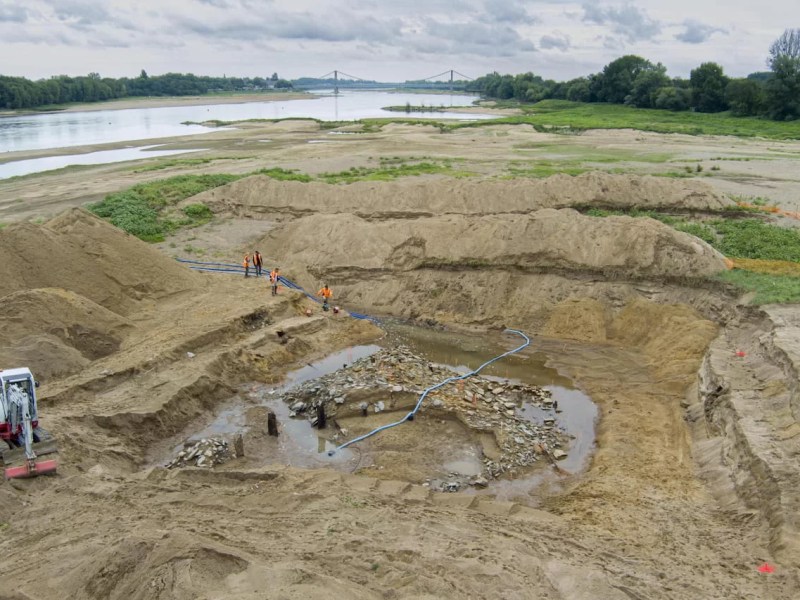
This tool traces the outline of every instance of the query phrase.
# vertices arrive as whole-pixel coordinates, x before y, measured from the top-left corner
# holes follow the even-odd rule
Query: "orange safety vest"
[[[250,258],[249,254],[245,254],[243,260],[242,266],[244,267],[248,267],[250,263]]]
[[[271,283],[274,283],[278,281],[278,276],[279,276],[278,272],[274,270],[270,272],[269,278]]]
[[[332,297],[332,291],[328,288],[323,288],[319,290],[318,294],[321,295],[324,299],[328,299]]]

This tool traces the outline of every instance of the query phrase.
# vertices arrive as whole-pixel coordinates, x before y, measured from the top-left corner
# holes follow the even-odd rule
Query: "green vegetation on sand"
[[[235,175],[184,175],[162,180],[139,184],[127,190],[111,194],[102,201],[89,206],[89,210],[120,228],[146,241],[154,242],[163,241],[166,234],[182,227],[199,225],[210,220],[210,211],[207,207],[197,204],[191,205],[184,210],[182,215],[170,215],[168,209],[183,200],[212,188],[227,184],[239,178]]]
[[[520,106],[527,114],[496,119],[446,124],[446,130],[452,130],[467,127],[479,127],[498,124],[527,124],[552,133],[573,133],[591,129],[632,129],[662,133],[676,133],[692,135],[722,135],[744,137],[760,137],[776,139],[800,139],[800,120],[785,122],[773,121],[755,117],[736,117],[727,112],[719,113],[675,112],[667,110],[638,108],[615,104],[573,102],[561,100],[545,100],[535,104]]]

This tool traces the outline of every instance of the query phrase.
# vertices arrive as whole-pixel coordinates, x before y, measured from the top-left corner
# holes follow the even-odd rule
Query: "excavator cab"
[[[38,385],[29,369],[24,368],[0,370],[0,445],[6,478],[30,477],[56,471],[57,463],[54,457],[41,457],[58,452],[51,435],[39,426],[36,392]]]

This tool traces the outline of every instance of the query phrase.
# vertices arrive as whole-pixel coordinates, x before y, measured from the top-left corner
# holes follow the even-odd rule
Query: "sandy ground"
[[[451,160],[455,170],[473,174],[473,179],[524,178],[533,169],[575,168],[627,173],[687,176],[707,183],[722,193],[748,198],[761,197],[790,211],[800,210],[800,142],[656,134],[625,130],[588,132],[578,137],[539,133],[526,126],[503,126],[471,128],[443,134],[431,126],[388,125],[377,133],[355,133],[352,127],[343,127],[340,133],[322,130],[311,121],[289,121],[271,124],[248,123],[234,129],[181,138],[147,141],[140,144],[162,143],[166,149],[205,149],[186,156],[213,158],[207,165],[191,166],[179,164],[152,172],[140,169],[165,164],[181,156],[67,169],[0,181],[0,222],[51,217],[68,207],[99,200],[107,194],[142,181],[188,173],[249,173],[262,168],[279,167],[314,174],[343,171],[355,167],[378,167],[381,157],[414,163],[423,160]],[[3,161],[37,157],[61,151],[41,151],[3,155]],[[62,153],[115,149],[128,144],[108,144],[100,146],[64,149]],[[696,173],[697,164],[704,170]]]
[[[49,112],[85,112],[128,109],[191,106],[214,104],[232,104],[252,102],[267,102],[311,98],[315,96],[302,92],[273,92],[269,93],[246,93],[205,96],[189,96],[129,98],[103,102],[70,105],[58,110],[50,111],[0,111],[0,117],[30,114],[45,114]]]
[[[668,228],[622,217],[606,219],[601,228],[567,208],[536,205],[550,196],[534,185],[525,212],[509,210],[502,190],[483,196],[487,210],[475,211],[480,194],[455,181],[428,178],[433,190],[453,209],[450,216],[415,214],[416,185],[362,184],[341,195],[310,194],[295,215],[279,209],[286,185],[261,196],[234,184],[216,195],[220,220],[153,249],[78,210],[43,225],[17,224],[0,229],[2,296],[4,362],[21,357],[42,373],[41,419],[59,440],[61,465],[58,476],[0,483],[0,571],[15,575],[2,593],[11,598],[323,598],[782,599],[799,595],[797,397],[798,325],[794,307],[758,311],[740,306],[725,290],[685,275],[714,273],[725,265],[708,246]],[[166,449],[208,424],[244,384],[277,382],[288,371],[340,348],[377,339],[383,332],[369,323],[305,310],[315,306],[295,292],[269,296],[266,282],[230,275],[192,273],[163,254],[207,256],[235,263],[254,243],[289,276],[310,287],[329,277],[339,302],[372,312],[458,324],[480,332],[512,324],[532,334],[553,365],[576,382],[600,407],[596,451],[586,472],[564,476],[557,484],[504,501],[466,494],[438,494],[403,480],[233,461],[218,469],[165,470]],[[488,178],[514,165],[603,150],[625,156],[621,166],[643,174],[682,163],[636,162],[629,153],[671,152],[685,160],[761,153],[759,178],[766,183],[776,162],[791,167],[797,145],[729,140],[607,132],[564,139],[520,127],[482,128],[443,135],[427,127],[393,126],[379,133],[332,137],[305,121],[214,132],[218,152],[252,156],[240,161],[215,162],[198,172],[276,166],[319,172],[375,164],[375,156],[451,156]],[[85,202],[117,187],[185,169],[141,173],[116,165],[0,182],[2,220],[24,220]],[[661,202],[718,202],[714,187],[704,194],[684,179],[657,179]],[[646,196],[647,180],[623,177],[616,194],[631,206]],[[583,180],[556,178],[542,185],[560,199]],[[557,235],[549,242],[538,227],[549,218]],[[370,195],[369,186],[385,190],[384,207]],[[756,571],[764,561],[776,566],[771,576]],[[338,250],[325,244],[336,235]]]

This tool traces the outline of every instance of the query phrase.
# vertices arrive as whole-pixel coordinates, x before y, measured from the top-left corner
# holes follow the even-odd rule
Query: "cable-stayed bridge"
[[[334,93],[338,93],[340,88],[353,89],[377,89],[390,87],[394,89],[399,88],[430,89],[456,91],[467,91],[470,83],[475,79],[465,75],[454,69],[449,69],[435,75],[420,79],[401,82],[382,82],[371,80],[348,74],[340,70],[336,69],[316,78],[301,78],[294,81],[294,87],[304,89],[323,87],[333,87]]]

